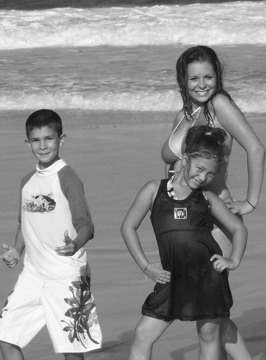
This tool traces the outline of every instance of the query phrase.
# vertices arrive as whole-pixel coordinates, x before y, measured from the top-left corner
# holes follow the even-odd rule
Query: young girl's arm
[[[232,104],[226,96],[218,94],[213,101],[213,103],[217,118],[226,131],[240,144],[247,154],[248,182],[248,186],[246,200],[240,201],[236,201],[229,205],[232,209],[233,212],[241,214],[246,214],[254,210],[258,202],[264,174],[264,167],[265,149],[246,119],[242,112]]]
[[[148,276],[153,280],[160,283],[164,283],[170,281],[170,272],[163,270],[160,263],[150,264],[142,248],[139,237],[137,231],[138,228],[147,214],[151,208],[159,187],[160,181],[153,180],[147,183],[138,193],[136,198],[129,210],[122,224],[121,229],[121,233],[128,249],[131,255],[141,270]]]
[[[232,250],[230,258],[226,258],[220,255],[216,255],[212,256],[211,261],[214,261],[214,267],[217,271],[221,272],[226,269],[233,270],[239,266],[245,251],[247,240],[247,229],[239,218],[230,211],[222,200],[218,196],[211,192],[207,190],[206,195],[210,203],[211,213],[214,218],[218,220],[219,223],[223,225],[226,230],[232,235]]]

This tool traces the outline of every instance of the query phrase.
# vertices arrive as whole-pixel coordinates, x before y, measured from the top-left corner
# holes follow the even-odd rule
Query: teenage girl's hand
[[[170,272],[163,269],[161,263],[159,262],[157,263],[151,263],[148,267],[148,268],[145,272],[146,275],[154,281],[161,284],[166,284],[164,283],[170,282],[171,274]]]
[[[77,250],[77,246],[75,242],[68,236],[68,230],[65,230],[64,235],[64,239],[63,241],[65,242],[66,246],[59,247],[55,248],[57,255],[62,256],[71,256],[75,254]]]
[[[226,258],[220,255],[216,254],[212,256],[210,260],[211,261],[213,262],[213,266],[215,270],[221,273],[222,272],[226,269],[230,270],[234,270],[240,265],[235,260]]]
[[[12,268],[17,265],[21,257],[18,251],[14,248],[5,244],[3,244],[3,247],[7,250],[4,254],[0,256],[0,260],[1,258],[9,268]]]
[[[225,202],[228,208],[235,214],[244,215],[249,213],[253,211],[255,209],[245,200],[234,201],[230,200],[226,200]]]

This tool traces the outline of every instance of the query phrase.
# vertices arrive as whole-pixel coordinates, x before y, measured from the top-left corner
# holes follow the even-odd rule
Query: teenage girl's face
[[[217,77],[212,65],[206,61],[204,62],[196,62],[190,63],[187,67],[187,73],[188,77],[187,82],[187,90],[190,97],[192,101],[197,107],[201,105],[210,99],[210,98],[214,93],[216,89]]]
[[[219,171],[219,167],[218,162],[214,158],[208,159],[199,156],[195,158],[191,157],[190,158],[184,169],[184,179],[189,187],[192,189],[196,189],[207,185],[211,183],[216,175]]]

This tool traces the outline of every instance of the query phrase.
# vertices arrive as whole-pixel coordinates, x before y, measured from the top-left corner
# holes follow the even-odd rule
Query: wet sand
[[[86,359],[98,360],[103,359],[127,360],[135,327],[141,316],[141,307],[147,295],[152,291],[154,283],[143,275],[130,256],[120,234],[120,225],[137,192],[149,179],[164,177],[164,166],[160,156],[161,147],[171,128],[174,117],[174,113],[111,113],[58,110],[64,122],[67,140],[61,151],[61,157],[78,172],[83,182],[96,230],[95,237],[86,247],[92,271],[92,291],[95,297],[99,318],[103,333],[103,349],[86,355]],[[230,283],[234,300],[231,316],[238,326],[247,343],[248,348],[255,360],[266,360],[266,288],[265,284],[266,268],[265,216],[266,210],[266,190],[264,182],[259,204],[256,210],[244,218],[249,234],[248,244],[245,256],[240,267],[230,274]],[[25,143],[24,122],[31,111],[15,112],[1,112],[0,155],[1,172],[0,176],[1,206],[0,227],[0,245],[4,243],[13,244],[17,223],[19,187],[21,177],[35,167],[35,161]],[[154,346],[153,360],[197,360],[198,341],[194,322],[184,322],[176,321]],[[247,187],[246,155],[238,144],[234,143],[233,152],[230,160],[228,183],[234,198],[245,199]],[[44,328],[24,350],[25,360],[51,360],[63,359],[62,355],[55,355],[47,332]],[[6,297],[13,288],[17,277],[22,268],[22,262],[14,269],[7,269],[4,264],[0,262],[1,280],[0,305],[4,303]],[[157,247],[148,216],[142,224],[139,232],[143,246],[150,261],[156,261],[158,257]],[[262,141],[266,146],[266,114],[249,114],[248,119]]]

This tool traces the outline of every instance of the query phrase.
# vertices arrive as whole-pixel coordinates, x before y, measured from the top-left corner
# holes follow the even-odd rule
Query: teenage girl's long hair
[[[210,102],[214,110],[212,101],[216,95],[220,93],[228,97],[231,103],[237,108],[238,108],[230,95],[223,87],[223,68],[219,59],[217,55],[214,50],[206,46],[198,45],[199,46],[192,47],[184,51],[178,59],[176,64],[176,68],[177,80],[179,86],[179,90],[182,97],[183,103],[183,107],[184,113],[188,118],[193,119],[193,115],[192,102],[190,97],[187,91],[187,81],[188,79],[187,68],[190,63],[197,62],[203,62],[207,61],[212,65],[214,70],[216,74],[217,80],[216,89],[212,96],[203,104],[204,114],[208,124],[211,125],[213,124],[213,117],[209,110],[208,103]]]

